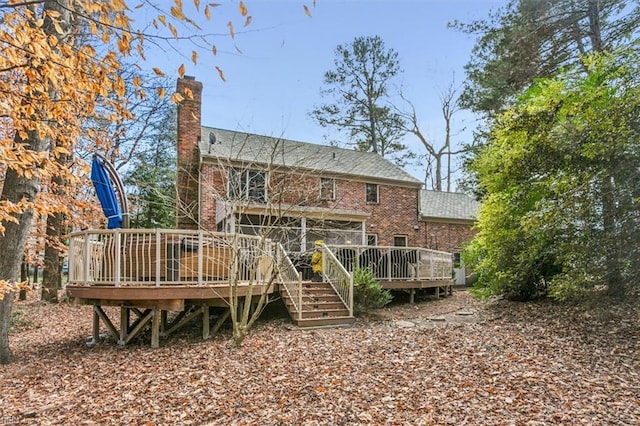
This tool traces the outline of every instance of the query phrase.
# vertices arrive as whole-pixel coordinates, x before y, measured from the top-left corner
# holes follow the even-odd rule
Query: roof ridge
[[[256,146],[268,144],[274,147],[282,141],[282,150],[278,147],[277,152],[282,151],[282,165],[298,166],[302,168],[311,168],[315,166],[333,173],[381,179],[409,183],[413,186],[421,185],[421,181],[396,164],[375,153],[343,148],[331,145],[326,145],[289,139],[281,137],[261,135],[240,130],[232,130],[206,126],[201,126],[202,132],[201,148],[207,147],[206,152],[208,156],[243,159],[254,161],[258,158],[259,154],[256,150]],[[220,143],[207,146],[207,134],[217,134],[215,139]],[[245,141],[250,145],[255,142],[254,149],[244,145]],[[250,155],[255,155],[250,160],[246,157]],[[211,146],[216,148],[212,153]],[[226,148],[221,145],[226,142]],[[268,161],[274,161],[273,157]]]
[[[309,145],[329,149],[333,149],[352,153],[356,153],[359,155],[375,155],[393,164],[391,161],[374,152],[368,151],[361,151],[356,149],[318,143],[312,142],[307,142],[295,139],[291,139],[283,137],[273,136],[256,133],[252,133],[241,130],[232,130],[202,125],[201,127],[206,128],[210,130],[214,130],[226,132],[243,134],[249,136],[254,136],[262,138],[267,138],[275,140],[282,140],[280,141],[304,145]],[[396,165],[396,166],[404,171],[401,167]]]

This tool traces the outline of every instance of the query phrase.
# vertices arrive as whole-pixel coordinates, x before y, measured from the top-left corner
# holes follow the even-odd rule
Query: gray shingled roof
[[[206,127],[202,126],[200,150],[203,157],[218,158],[245,163],[268,164],[279,166],[293,167],[322,172],[326,174],[353,176],[375,180],[392,181],[420,187],[421,182],[396,165],[374,153],[363,152],[330,146],[302,142],[221,129]],[[215,135],[215,143],[210,143],[210,134]]]
[[[420,195],[420,214],[422,218],[447,219],[473,221],[477,218],[477,214],[480,204],[477,200],[464,193],[433,191],[431,190],[421,190]]]

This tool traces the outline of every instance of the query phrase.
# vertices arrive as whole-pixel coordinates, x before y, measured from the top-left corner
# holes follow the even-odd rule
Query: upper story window
[[[396,235],[395,237],[394,235],[394,246],[397,247],[406,247],[407,245],[407,236],[400,235]]]
[[[320,196],[321,200],[335,200],[335,179],[331,178],[320,178]]]
[[[379,186],[376,184],[371,184],[367,183],[366,186],[366,202],[371,203],[379,203]]]
[[[228,197],[234,199],[243,199],[262,202],[266,202],[267,198],[266,189],[267,175],[265,172],[253,170],[231,169],[229,171],[229,178]]]

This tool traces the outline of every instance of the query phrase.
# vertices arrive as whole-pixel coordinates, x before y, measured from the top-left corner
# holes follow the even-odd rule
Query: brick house
[[[454,271],[456,275],[456,284],[468,284],[465,278],[468,272],[461,263],[460,255],[465,243],[469,242],[475,233],[473,226],[477,218],[477,214],[480,204],[477,200],[463,193],[457,193],[425,190],[421,190],[419,216],[421,223],[420,229],[423,234],[423,241],[421,247],[444,251],[452,253],[454,262]]]
[[[471,236],[470,226],[473,222],[474,205],[466,195],[421,190],[422,182],[377,154],[201,126],[201,104],[202,84],[189,76],[178,80],[177,91],[188,95],[178,108],[178,181],[179,203],[177,219],[178,228],[262,234],[267,230],[273,238],[282,241],[290,252],[305,252],[313,247],[313,241],[320,239],[332,244],[423,247],[452,252],[459,251],[461,244]]]
[[[189,77],[178,79],[177,89],[185,98],[178,106],[176,230],[146,229],[86,230],[70,234],[68,296],[93,306],[93,340],[100,339],[100,320],[119,343],[124,345],[151,324],[151,346],[158,347],[160,336],[169,334],[195,318],[202,317],[203,338],[210,338],[210,307],[230,309],[237,297],[256,302],[277,291],[295,323],[302,327],[352,324],[354,320],[354,283],[352,272],[357,268],[369,268],[384,288],[410,292],[410,302],[418,290],[433,291],[436,296],[452,294],[453,254],[471,234],[475,205],[464,195],[422,191],[422,182],[377,154],[202,126],[201,119],[202,84]],[[315,252],[321,255],[321,272],[310,268],[314,242],[320,238],[327,243],[325,249]],[[120,307],[120,329],[116,329],[102,306]],[[212,329],[217,330],[227,318],[222,314]],[[168,314],[175,311],[180,313],[171,319]],[[250,235],[268,236],[270,241]],[[212,235],[205,231],[223,231]]]
[[[470,240],[476,232],[471,228],[476,220],[480,203],[473,198],[463,193],[447,192],[427,190],[420,190],[420,205],[419,216],[423,233],[423,247],[454,253],[459,253],[462,249],[464,244]]]

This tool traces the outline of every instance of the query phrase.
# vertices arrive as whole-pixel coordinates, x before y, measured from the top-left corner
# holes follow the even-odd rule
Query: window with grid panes
[[[378,203],[379,201],[379,188],[377,184],[371,184],[367,183],[366,186],[366,202],[371,203]]]
[[[335,200],[335,179],[331,178],[320,178],[320,198],[323,200]]]

